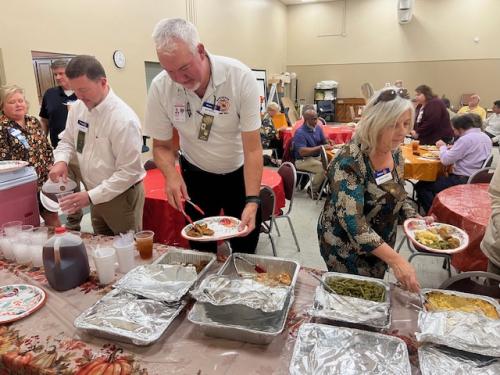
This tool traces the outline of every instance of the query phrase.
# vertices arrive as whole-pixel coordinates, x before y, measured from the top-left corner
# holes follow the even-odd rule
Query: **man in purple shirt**
[[[487,158],[491,155],[492,147],[491,139],[479,129],[475,127],[475,123],[480,119],[478,115],[471,113],[455,117],[451,121],[455,135],[459,137],[450,149],[442,140],[436,141],[436,146],[439,147],[439,152],[441,163],[446,166],[454,164],[452,173],[447,176],[441,176],[434,182],[428,182],[420,181],[416,184],[417,198],[426,213],[430,209],[433,200],[436,194],[449,187],[460,184],[465,184],[470,176],[481,168]]]
[[[304,123],[295,133],[293,140],[293,145],[295,161],[295,165],[297,169],[315,173],[311,183],[312,187],[313,198],[318,192],[325,178],[325,174],[323,168],[320,158],[320,150],[322,145],[325,145],[325,149],[330,150],[332,147],[325,138],[321,126],[317,126],[318,117],[317,112],[313,109],[308,109],[303,113]]]

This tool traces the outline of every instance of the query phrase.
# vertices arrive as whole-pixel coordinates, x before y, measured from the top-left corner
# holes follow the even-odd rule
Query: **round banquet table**
[[[402,152],[405,160],[404,167],[404,179],[413,179],[421,181],[426,181],[433,182],[440,176],[445,174],[446,168],[441,164],[439,160],[433,160],[421,158],[417,155],[413,155],[411,145],[406,145],[401,147]],[[424,153],[424,149],[419,149],[419,153]]]
[[[322,127],[325,137],[332,140],[337,144],[346,143],[350,141],[354,134],[354,130],[352,127],[344,125],[318,125]],[[292,137],[293,137],[298,126],[294,126],[293,128],[289,127],[279,129],[279,133],[284,145],[288,142],[286,141]]]
[[[433,214],[437,217],[436,221],[450,224],[460,228],[466,231],[469,237],[469,246],[463,251],[452,256],[452,264],[458,271],[486,271],[487,267],[487,259],[480,249],[480,244],[485,232],[491,213],[491,200],[488,194],[488,190],[489,184],[465,184],[454,186],[444,190],[435,196],[431,209],[429,214]]]
[[[159,169],[148,170],[144,180],[145,192],[145,201],[143,215],[143,230],[151,230],[155,232],[155,242],[165,244],[189,248],[189,242],[181,236],[181,231],[187,223],[183,215],[169,204],[165,192],[165,179]],[[272,188],[275,194],[276,204],[276,214],[285,206],[285,194],[283,182],[281,176],[275,171],[264,167],[261,184]]]

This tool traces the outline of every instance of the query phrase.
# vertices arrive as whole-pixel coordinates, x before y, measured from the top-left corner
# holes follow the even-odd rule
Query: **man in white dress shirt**
[[[145,125],[146,132],[153,137],[153,152],[155,161],[167,180],[166,194],[171,205],[180,210],[185,209],[194,221],[202,216],[188,204],[184,208],[183,199],[190,198],[204,210],[206,216],[216,216],[223,209],[225,215],[241,218],[241,228],[248,226],[248,235],[230,240],[233,251],[254,253],[258,240],[260,227],[259,196],[263,164],[260,136],[260,104],[257,82],[251,70],[241,62],[230,58],[208,54],[200,40],[195,26],[183,19],[164,19],[157,24],[153,33],[159,60],[164,70],[153,79],[148,96]],[[172,141],[173,127],[178,130],[182,155],[180,159],[182,170],[180,175],[175,167],[176,151]],[[213,243],[191,243],[197,249],[215,251],[217,245]]]
[[[90,205],[93,230],[97,234],[112,235],[142,228],[142,215],[144,203],[144,190],[142,180],[146,174],[141,161],[142,140],[140,122],[135,112],[112,91],[108,84],[105,72],[99,61],[91,56],[81,55],[72,59],[65,70],[71,86],[78,98],[68,115],[65,133],[54,152],[55,162],[49,173],[50,180],[56,181],[60,178],[67,179],[68,162],[76,153],[86,191],[69,195],[60,202],[61,209],[70,213]]]

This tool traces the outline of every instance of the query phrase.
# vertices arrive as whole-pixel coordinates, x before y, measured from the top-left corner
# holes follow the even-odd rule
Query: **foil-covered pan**
[[[386,329],[390,327],[391,321],[390,296],[390,288],[389,283],[379,279],[356,275],[331,272],[323,273],[322,280],[326,283],[328,279],[335,278],[352,279],[365,281],[381,285],[385,290],[384,302],[376,302],[360,298],[345,296],[340,296],[330,292],[320,285],[316,289],[313,305],[309,312],[313,317],[336,321],[365,325],[379,329]]]
[[[191,265],[185,266],[179,265],[157,264],[148,264],[139,266],[130,271],[114,285],[114,287],[128,292],[134,294],[159,301],[171,303],[179,301],[188,291],[197,279],[197,275],[195,267]]]
[[[266,285],[251,278],[244,278],[220,275],[210,275],[202,281],[198,288],[192,291],[191,294],[198,302],[204,302],[219,306],[224,306],[238,304],[247,306],[254,309],[259,309],[266,313],[282,310],[288,295],[290,292],[290,288],[282,284],[274,286]]]
[[[422,375],[443,375],[456,374],[479,375],[496,375],[500,374],[500,359],[498,358],[470,353],[442,346],[430,344],[423,344],[418,350],[420,369]]]
[[[216,254],[191,250],[168,246],[167,252],[156,259],[153,264],[185,265],[192,265],[196,268],[198,280],[202,278],[216,261]]]
[[[283,332],[289,311],[293,303],[294,298],[293,294],[289,294],[283,310],[268,313],[242,305],[216,306],[209,303],[196,302],[188,314],[188,320],[199,326],[206,336],[216,337],[262,345],[269,344],[277,336]]]
[[[395,337],[373,332],[369,332],[355,329],[310,323],[303,323],[299,330],[289,369],[290,375],[304,375],[308,374],[321,375],[356,375],[360,374],[367,375],[400,375],[411,374],[411,370],[407,348],[403,340]]]
[[[294,288],[297,280],[300,267],[299,263],[295,261],[283,258],[264,256],[252,254],[238,253],[233,253],[226,261],[218,272],[218,275],[231,276],[239,276],[248,277],[249,273],[255,275],[256,273],[255,269],[248,263],[238,258],[243,258],[254,264],[255,264],[262,268],[270,275],[278,275],[284,273],[289,274],[291,281],[289,287]]]
[[[429,342],[437,344],[445,345],[452,348],[469,352],[489,356],[500,357],[500,319],[495,319],[489,318],[481,313],[464,312],[455,310],[428,311],[425,301],[427,293],[436,292],[463,297],[483,300],[494,306],[497,312],[500,312],[500,308],[498,302],[492,298],[484,296],[458,292],[449,290],[425,289],[421,291],[423,302],[424,310],[419,313],[418,322],[419,332],[415,333],[419,342]]]
[[[164,333],[172,322],[185,306],[185,302],[169,305],[155,300],[147,299],[116,289],[108,293],[96,303],[77,317],[74,322],[75,327],[85,332],[98,337],[130,343],[141,346],[149,345],[157,341]]]

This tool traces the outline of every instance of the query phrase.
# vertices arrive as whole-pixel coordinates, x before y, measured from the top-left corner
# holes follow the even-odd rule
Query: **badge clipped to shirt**
[[[185,122],[186,120],[186,108],[185,104],[175,104],[174,107],[174,121],[177,122]]]
[[[375,180],[377,185],[380,185],[388,181],[390,181],[393,179],[392,174],[389,168],[384,168],[386,169],[379,170],[374,172],[374,174]]]
[[[208,141],[213,123],[214,116],[205,114],[202,117],[198,137],[198,139],[204,141]]]
[[[30,148],[30,146],[25,136],[24,135],[21,130],[14,128],[10,128],[9,131],[11,135],[12,136],[16,138],[24,147],[25,149],[29,150]]]
[[[78,120],[78,132],[76,146],[76,150],[78,153],[82,153],[85,143],[85,136],[88,131],[89,125],[89,124],[81,120]]]

